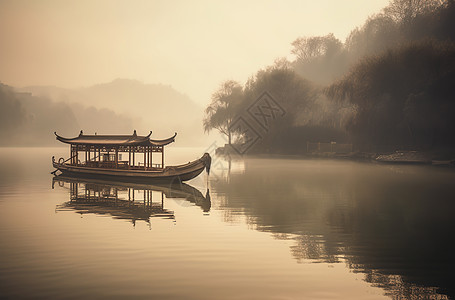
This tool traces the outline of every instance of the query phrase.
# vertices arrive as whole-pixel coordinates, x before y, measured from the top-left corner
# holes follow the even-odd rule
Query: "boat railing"
[[[160,169],[162,168],[162,164],[154,163],[152,163],[150,168],[148,167],[147,169],[153,169],[157,168],[155,169]],[[139,162],[138,165],[139,167],[144,168],[144,164],[143,162]]]
[[[135,170],[133,169],[143,170],[144,168],[144,163],[140,162],[139,162],[137,166],[130,166],[128,161],[118,161],[117,163],[114,161],[87,161],[79,165],[87,167],[96,168],[122,169],[130,169]],[[149,170],[162,169],[162,165],[160,164],[152,164],[152,166],[150,167],[146,167],[146,170]]]
[[[82,164],[82,165],[87,167],[98,168],[111,168],[128,169],[128,161],[118,161],[118,163],[117,163],[114,161],[87,161]]]
[[[95,161],[96,157],[85,162],[78,161],[77,165],[86,167],[95,168],[99,168],[122,169],[138,169],[155,170],[163,168],[162,164],[157,163],[153,163],[149,166],[145,167],[143,162],[138,162],[138,166],[130,166],[128,161],[117,161],[119,162],[111,161]],[[67,159],[61,158],[58,160],[58,164],[61,165],[65,164],[69,161],[78,156],[75,155]],[[53,162],[55,162],[55,157],[52,157]]]
[[[74,156],[67,158],[69,159],[64,160],[64,158],[62,157],[58,160],[58,164],[62,165],[63,164],[64,164],[70,160],[71,160],[77,156],[78,155],[74,155]],[[52,160],[54,162],[55,162],[55,158],[53,155]]]

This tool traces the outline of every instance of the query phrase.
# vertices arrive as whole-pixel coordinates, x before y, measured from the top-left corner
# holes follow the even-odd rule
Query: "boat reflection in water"
[[[52,189],[56,186],[69,189],[70,195],[69,201],[57,206],[56,211],[63,211],[71,210],[81,214],[88,214],[109,215],[116,219],[130,220],[135,225],[136,221],[144,221],[150,224],[150,218],[154,217],[171,219],[175,219],[174,212],[164,208],[165,199],[173,198],[178,199],[182,199],[201,207],[202,211],[206,213],[210,211],[211,205],[209,190],[208,189],[205,196],[197,189],[187,184],[179,182],[161,185],[139,184],[127,182],[68,177],[60,175],[54,177],[52,183]]]

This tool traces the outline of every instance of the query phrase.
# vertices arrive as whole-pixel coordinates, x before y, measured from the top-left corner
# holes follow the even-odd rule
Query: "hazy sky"
[[[0,0],[0,82],[15,86],[38,85],[55,85],[65,87],[77,87],[112,81],[116,78],[137,79],[145,83],[159,83],[168,84],[187,95],[200,104],[208,103],[211,94],[223,80],[234,79],[242,83],[259,69],[273,63],[276,58],[286,56],[290,58],[291,42],[300,36],[325,35],[332,32],[343,41],[352,29],[363,24],[367,17],[387,5],[388,0],[316,0],[276,1],[254,0],[205,1],[199,0],[177,1],[80,1],[51,0],[45,1]]]

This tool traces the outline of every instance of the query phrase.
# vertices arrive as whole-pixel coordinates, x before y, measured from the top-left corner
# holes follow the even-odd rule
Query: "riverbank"
[[[217,148],[215,153],[220,156],[228,156],[232,158],[248,155],[287,158],[335,159],[367,162],[389,164],[415,164],[432,165],[442,167],[455,167],[455,156],[447,153],[443,153],[435,151],[398,151],[387,153],[379,153],[355,151],[346,153],[326,152],[316,152],[296,154],[280,154],[258,153],[240,153],[233,147],[226,146]]]

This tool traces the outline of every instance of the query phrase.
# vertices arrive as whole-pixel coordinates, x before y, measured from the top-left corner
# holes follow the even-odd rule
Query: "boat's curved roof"
[[[136,134],[136,129],[132,135],[84,135],[82,129],[78,137],[71,138],[67,138],[60,136],[55,132],[56,138],[58,141],[69,144],[78,145],[99,145],[122,146],[164,146],[169,144],[175,141],[176,133],[173,136],[166,139],[159,140],[157,139],[150,139],[152,131],[146,136],[140,136]]]

